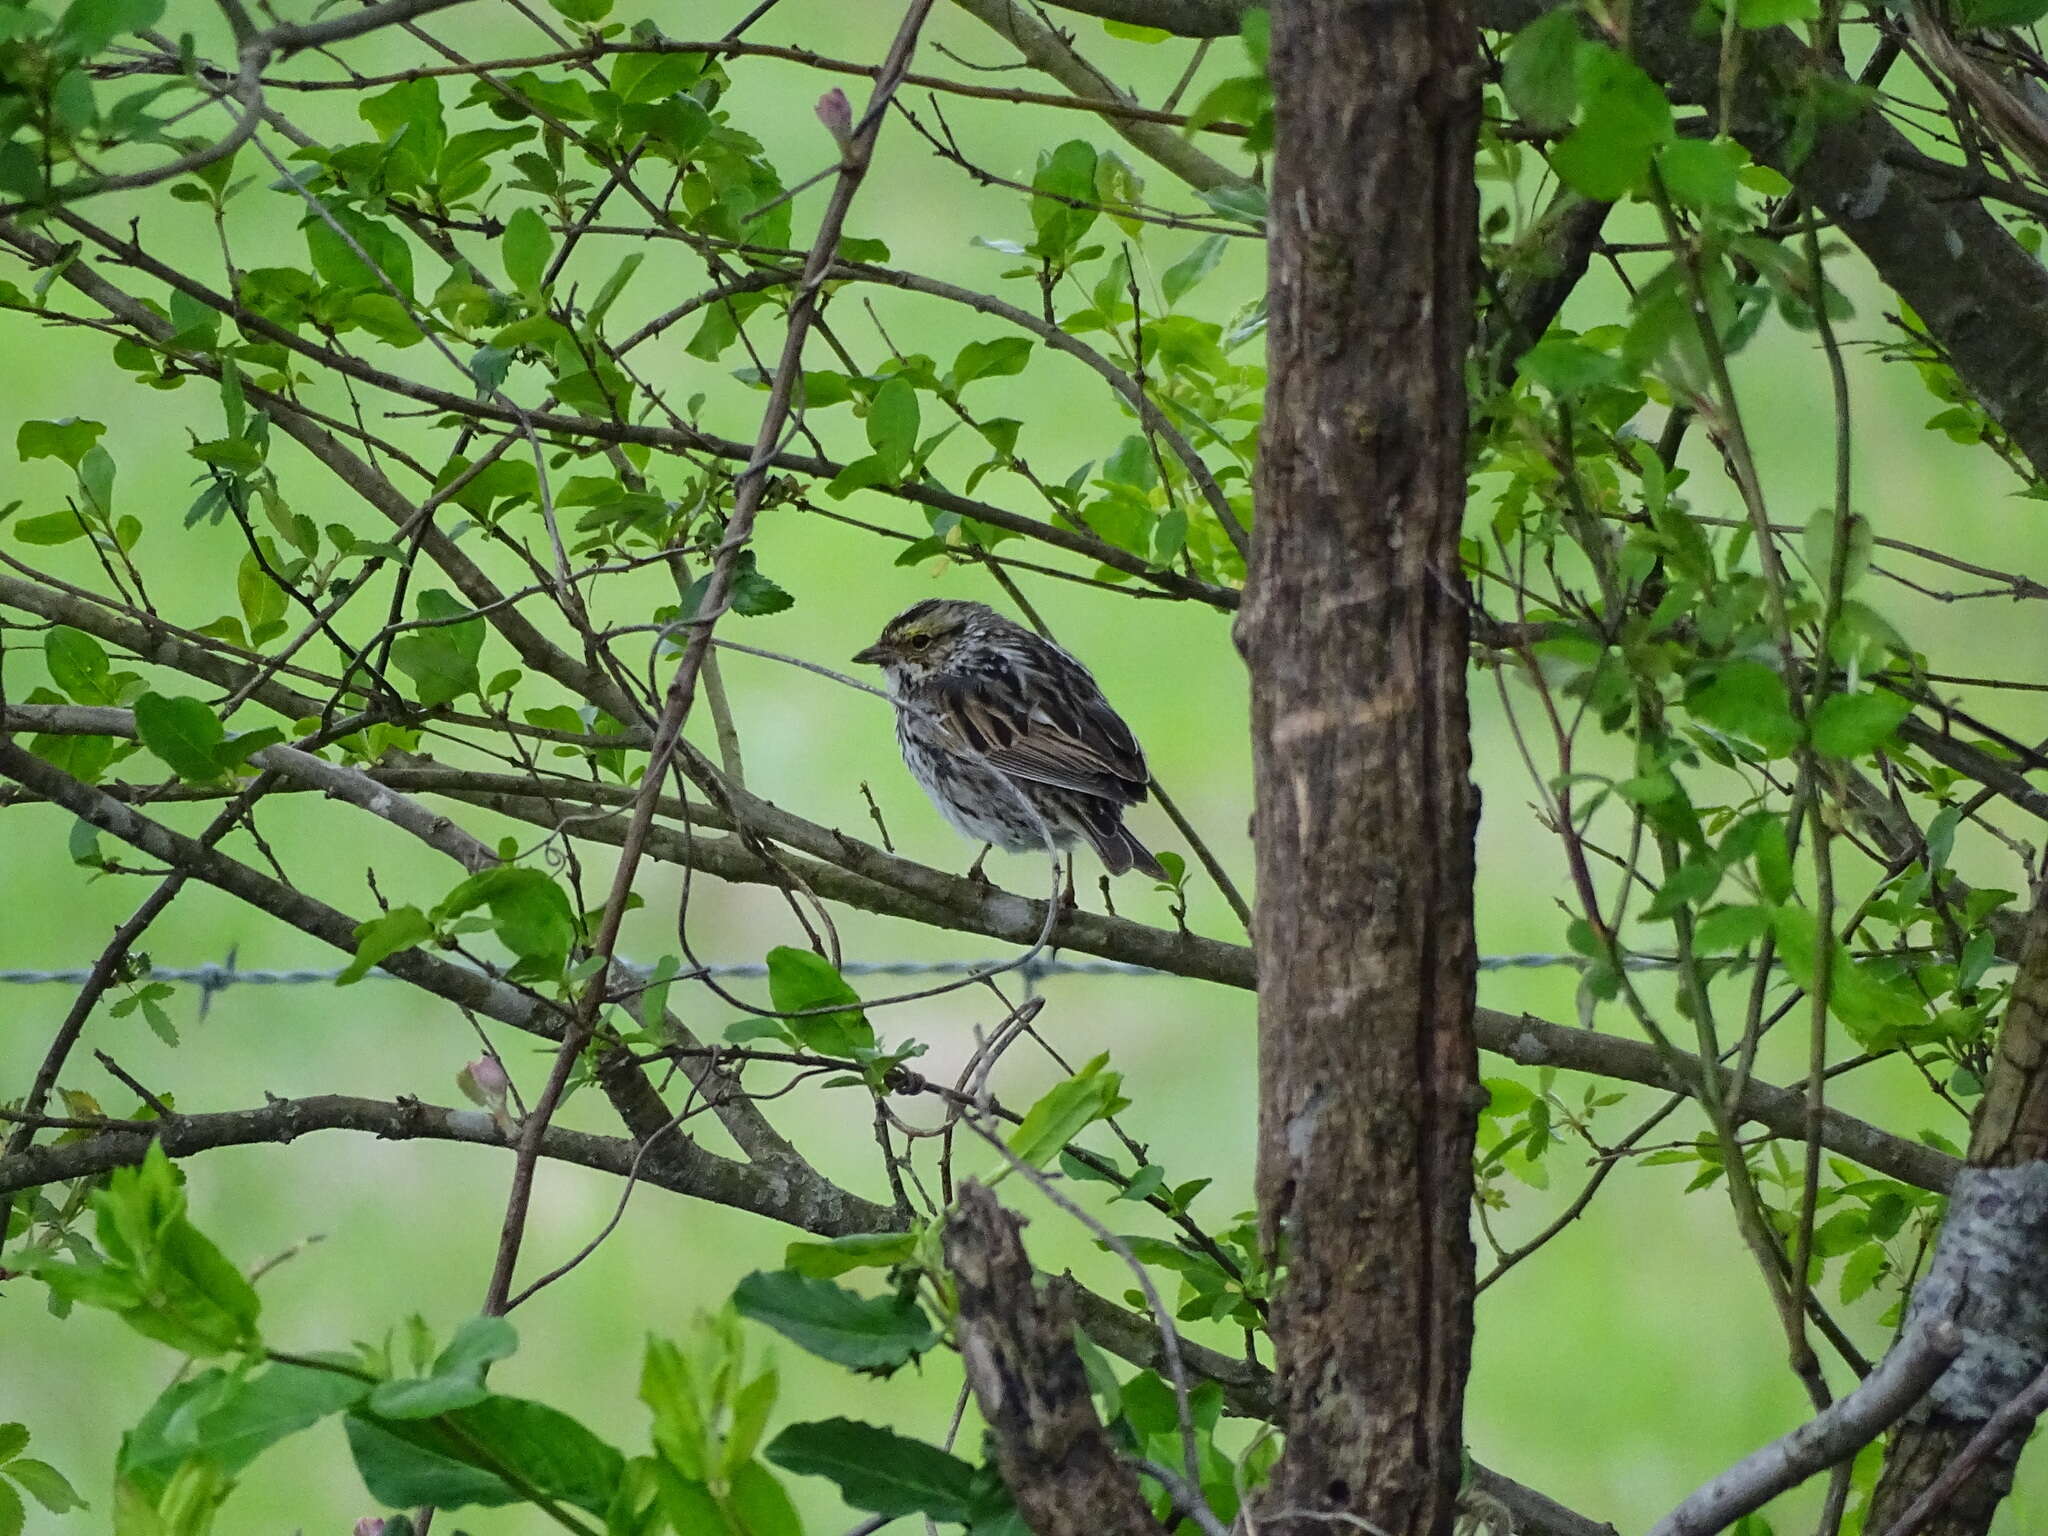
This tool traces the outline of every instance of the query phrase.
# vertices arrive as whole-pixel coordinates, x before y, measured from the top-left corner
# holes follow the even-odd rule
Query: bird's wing
[[[1148,775],[1144,756],[1128,726],[1109,706],[1085,671],[1071,664],[1054,677],[1025,680],[1009,669],[996,674],[944,678],[934,690],[933,704],[946,733],[1002,771],[1025,779],[1127,804],[1145,800]]]

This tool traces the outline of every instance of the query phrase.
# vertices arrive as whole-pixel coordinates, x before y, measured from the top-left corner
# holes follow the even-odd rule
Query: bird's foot
[[[993,888],[994,883],[984,872],[983,865],[993,845],[985,843],[968,871],[965,878],[981,886]]]

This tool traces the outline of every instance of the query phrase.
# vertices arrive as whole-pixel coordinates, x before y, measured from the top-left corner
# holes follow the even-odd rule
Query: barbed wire
[[[1019,965],[999,959],[847,961],[837,968],[846,977],[958,976],[971,978],[984,974],[1008,974],[1032,983],[1060,976],[1112,976],[1142,978],[1174,978],[1176,973],[1120,961],[1067,959],[1039,955]],[[152,965],[128,978],[131,983],[154,981],[197,986],[208,1000],[234,986],[301,986],[333,983],[344,968],[262,968],[237,966],[232,951],[225,962],[190,965]],[[1525,952],[1480,957],[1476,966],[1480,972],[1543,969],[1585,969],[1588,959],[1571,953]],[[89,966],[52,968],[0,968],[0,985],[83,985],[91,974]],[[719,962],[686,969],[667,980],[684,982],[702,977],[718,979],[765,979],[771,970],[764,962]],[[1674,956],[1630,955],[1622,963],[1630,971],[1663,971],[1677,968]],[[653,968],[622,961],[622,968],[641,976],[652,976]],[[366,979],[392,981],[402,979],[375,968]]]
[[[843,976],[857,976],[974,975],[1002,971],[1035,979],[1071,975],[1108,975],[1138,977],[1172,977],[1175,973],[1123,962],[1038,957],[1019,967],[1000,960],[923,960],[848,961],[837,967]],[[238,967],[231,961],[183,966],[153,965],[131,977],[135,981],[158,981],[196,985],[213,993],[236,985],[288,986],[330,983],[342,974],[341,967],[288,969]],[[1520,953],[1480,958],[1480,971],[1584,967],[1585,957],[1559,953]],[[91,974],[89,966],[51,969],[0,969],[0,984],[83,984]],[[701,976],[736,979],[760,979],[769,976],[769,967],[763,962],[713,963],[686,970],[669,979],[682,982]],[[1664,956],[1629,956],[1625,963],[1632,970],[1672,969],[1676,962]],[[393,981],[401,979],[373,969],[367,979]],[[624,963],[626,969],[648,975],[651,968]]]

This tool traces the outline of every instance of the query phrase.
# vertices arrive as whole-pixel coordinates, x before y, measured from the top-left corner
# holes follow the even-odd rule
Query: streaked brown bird
[[[1167,877],[1159,862],[1122,823],[1124,810],[1147,799],[1148,774],[1143,753],[1125,721],[1109,706],[1089,670],[1067,652],[981,603],[936,599],[916,603],[888,622],[877,641],[851,659],[881,666],[897,710],[897,736],[907,767],[946,819],[969,838],[1013,852],[1068,848],[1085,838],[1112,876],[1135,868],[1160,880]],[[984,847],[971,872],[979,879]]]

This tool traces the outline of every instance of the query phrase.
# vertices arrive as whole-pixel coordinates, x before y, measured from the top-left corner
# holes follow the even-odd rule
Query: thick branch
[[[1025,1521],[1037,1536],[1117,1536],[1160,1532],[1131,1469],[1119,1460],[1090,1400],[1089,1386],[1072,1338],[1074,1319],[1058,1285],[1039,1289],[1020,1240],[1018,1219],[1003,1210],[987,1187],[970,1181],[962,1187],[944,1239],[948,1262],[959,1296],[958,1336],[967,1377],[992,1433],[997,1463]]]
[[[1848,84],[1834,65],[1815,58],[1789,30],[1773,28],[1744,33],[1729,130],[1761,161],[1777,168],[1865,254],[1887,286],[1910,304],[1972,392],[2041,472],[2048,472],[2048,273],[1979,202],[1955,197],[1952,184],[1909,169],[1919,157],[1906,138],[1872,107],[1849,117],[1798,110],[1796,104],[1812,99],[1804,77],[1817,71]],[[1634,56],[1679,100],[1702,105],[1717,104],[1723,76],[1718,38],[1697,29],[1695,0],[1642,0],[1630,14]]]
[[[335,1095],[273,1101],[249,1110],[187,1115],[104,1130],[80,1140],[40,1147],[0,1159],[0,1195],[138,1164],[152,1139],[160,1141],[174,1159],[226,1146],[288,1144],[303,1134],[333,1130],[365,1131],[381,1139],[454,1141],[510,1149],[514,1139],[481,1110],[445,1108],[406,1099],[391,1102]],[[691,1137],[672,1131],[639,1158],[639,1179],[663,1188],[831,1236],[886,1230],[897,1223],[893,1211],[840,1190],[810,1187],[776,1170],[723,1158],[701,1149]],[[632,1141],[549,1126],[540,1146],[543,1157],[621,1176],[630,1173],[641,1149]]]
[[[12,576],[0,575],[0,603],[80,630],[129,651],[143,660],[233,690],[254,674],[253,662],[240,661],[184,636],[185,631],[153,619],[148,623],[132,620],[82,596]],[[295,720],[320,716],[322,704],[273,680],[260,684],[250,697],[285,718]]]

